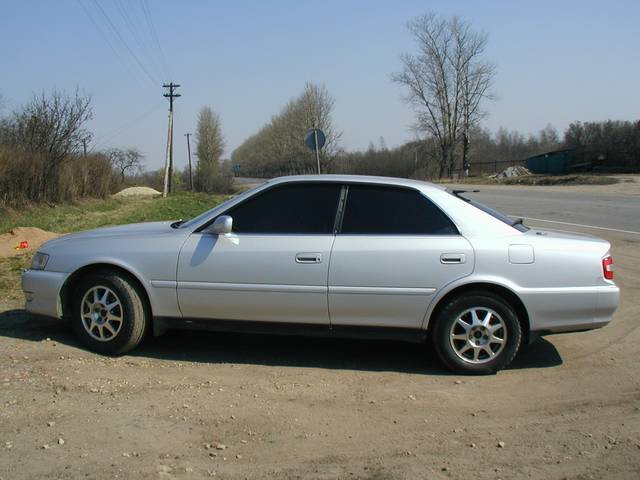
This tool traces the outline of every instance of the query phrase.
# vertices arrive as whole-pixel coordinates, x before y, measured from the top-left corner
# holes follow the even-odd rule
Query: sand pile
[[[138,186],[136,187],[132,187],[126,188],[117,193],[112,196],[117,197],[143,196],[148,196],[154,196],[161,195],[161,192],[149,187]]]
[[[41,245],[47,241],[60,236],[58,233],[50,232],[34,227],[16,227],[8,232],[0,235],[0,258],[8,257],[14,255],[24,252],[34,253]],[[21,244],[27,248],[15,248]]]

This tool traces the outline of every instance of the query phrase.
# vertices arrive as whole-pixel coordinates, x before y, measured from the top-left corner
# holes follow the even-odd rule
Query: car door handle
[[[316,264],[322,262],[322,255],[319,253],[298,253],[295,257],[296,263],[305,264]]]
[[[440,256],[440,262],[443,264],[461,264],[466,263],[466,255],[461,253],[445,253]]]

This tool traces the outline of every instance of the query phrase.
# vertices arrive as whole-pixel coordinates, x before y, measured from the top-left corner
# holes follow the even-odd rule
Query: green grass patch
[[[165,198],[133,197],[85,200],[74,204],[48,205],[33,206],[19,210],[7,210],[0,212],[0,233],[5,233],[16,226],[35,227],[54,232],[66,233],[112,225],[141,222],[186,219],[190,218],[224,201],[229,196],[187,192],[177,192]]]

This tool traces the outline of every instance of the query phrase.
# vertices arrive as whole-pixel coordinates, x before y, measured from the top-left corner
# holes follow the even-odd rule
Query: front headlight
[[[31,267],[29,267],[33,270],[44,270],[48,261],[49,257],[49,255],[41,252],[36,252],[32,260]]]

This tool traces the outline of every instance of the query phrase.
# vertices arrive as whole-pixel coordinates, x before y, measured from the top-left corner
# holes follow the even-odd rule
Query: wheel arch
[[[146,288],[143,281],[132,271],[120,265],[106,262],[99,262],[82,266],[69,275],[65,281],[60,291],[60,303],[63,317],[67,317],[68,302],[72,294],[74,287],[80,279],[89,274],[98,271],[110,270],[118,273],[127,278],[141,295],[144,305],[147,310],[150,320],[152,317],[152,310],[149,293]]]
[[[433,321],[448,302],[455,297],[473,291],[483,291],[494,294],[505,300],[512,306],[521,325],[523,338],[523,343],[528,343],[530,339],[530,317],[525,305],[516,293],[506,286],[490,282],[478,281],[457,286],[449,291],[441,297],[428,315],[426,329],[429,331],[434,322]]]

